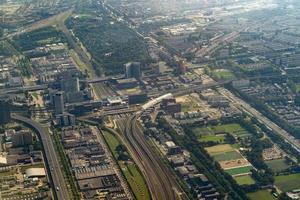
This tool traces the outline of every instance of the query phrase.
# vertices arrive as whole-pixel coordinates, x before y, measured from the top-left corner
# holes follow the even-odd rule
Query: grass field
[[[224,171],[233,176],[235,175],[242,174],[250,172],[250,171],[252,168],[252,166],[247,166],[243,167],[235,168],[226,170]]]
[[[296,189],[300,189],[300,173],[295,174],[287,175],[275,176],[275,184],[281,191],[286,192]]]
[[[225,138],[223,134],[218,134],[220,135],[206,135],[199,137],[198,136],[198,141],[201,142],[208,142],[212,141],[213,142],[224,143]]]
[[[116,151],[116,147],[121,144],[117,138],[112,134],[106,131],[104,131],[104,137],[114,157],[117,158],[118,156],[118,152]]]
[[[235,151],[231,151],[223,153],[215,154],[212,156],[214,159],[214,160],[219,161],[233,160],[237,159],[242,158],[241,154],[239,152]]]
[[[220,144],[222,145],[218,145],[211,147],[209,147],[205,148],[207,152],[211,155],[213,155],[223,153],[230,152],[234,150],[234,149],[231,145],[227,144]]]
[[[137,200],[150,199],[150,194],[147,187],[146,183],[142,175],[139,170],[135,164],[125,164],[124,162],[118,161],[118,165],[119,165],[127,181],[135,196]],[[102,131],[104,132],[104,137],[115,159],[118,157],[118,152],[116,151],[116,147],[121,144],[119,140],[111,133],[106,131]]]
[[[214,70],[212,73],[212,75],[215,79],[220,80],[230,80],[235,78],[235,76],[231,71],[223,69],[224,70]]]
[[[123,172],[129,184],[131,189],[132,189],[134,194],[135,194],[136,198],[140,200],[145,199],[150,199],[150,195],[146,184],[140,172],[135,164],[129,164],[124,168]]]
[[[249,175],[244,175],[246,176],[240,176],[234,177],[234,178],[239,185],[248,185],[255,184],[255,182],[253,178]]]
[[[251,134],[237,123],[231,123],[233,124],[228,124],[213,126],[196,128],[192,129],[193,133],[200,138],[199,136],[212,135],[214,135],[222,133],[227,133],[241,137],[247,136]]]
[[[268,191],[266,190],[262,190],[252,193],[248,193],[247,196],[248,196],[250,200],[273,200],[277,199]]]
[[[73,49],[69,51],[69,54],[73,60],[84,74],[85,71],[87,71],[87,72],[91,77],[92,78],[94,77],[94,73],[96,73],[91,69],[83,62],[81,60],[76,52]]]
[[[280,172],[289,168],[290,166],[291,165],[287,164],[285,159],[275,159],[277,160],[272,160],[264,162],[272,169],[272,171],[276,172]]]

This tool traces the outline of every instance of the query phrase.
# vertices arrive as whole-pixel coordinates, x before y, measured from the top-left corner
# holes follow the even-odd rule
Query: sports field
[[[287,175],[275,176],[275,184],[281,191],[286,192],[296,189],[300,189],[300,173],[296,173],[296,174]]]
[[[276,198],[267,190],[262,190],[252,193],[248,193],[247,196],[248,196],[250,200],[275,200]]]
[[[290,166],[286,161],[285,159],[275,159],[277,160],[272,160],[264,162],[272,169],[273,172],[280,172],[285,170],[289,168]]]
[[[242,158],[241,154],[237,151],[233,150],[233,151],[226,152],[224,153],[214,154],[213,157],[216,161],[223,161],[230,160],[234,160]]]
[[[197,136],[200,141],[201,139],[201,137],[209,135],[216,135],[220,134],[229,133],[229,134],[241,137],[249,136],[251,134],[237,123],[232,123],[230,124],[226,124],[214,126],[202,127],[192,129],[193,133]]]
[[[234,178],[239,185],[248,185],[255,184],[255,182],[253,178],[249,175],[244,175],[246,176],[238,176],[234,177]]]
[[[235,175],[244,174],[245,174],[250,172],[252,168],[252,166],[243,166],[245,167],[240,167],[226,170],[224,171],[233,176]]]
[[[201,142],[214,142],[223,143],[225,139],[224,134],[220,134],[216,135],[206,135],[199,137],[198,136],[198,141]]]
[[[227,144],[220,144],[222,145],[218,145],[211,147],[209,147],[205,148],[208,153],[213,156],[213,155],[223,153],[234,151],[234,149],[231,145]]]

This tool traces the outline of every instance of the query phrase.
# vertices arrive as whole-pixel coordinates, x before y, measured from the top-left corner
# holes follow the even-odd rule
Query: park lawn
[[[214,126],[203,127],[195,128],[192,129],[193,133],[197,136],[202,135],[214,135],[222,133],[229,133],[229,134],[241,137],[248,136],[251,134],[240,125],[241,124],[236,123],[232,123],[230,124],[225,124]]]
[[[196,136],[202,135],[200,136],[207,135],[213,135],[214,133],[214,132],[211,127],[196,127],[198,128],[193,128],[192,131]]]
[[[206,135],[199,137],[198,136],[198,141],[201,142],[213,142],[224,143],[225,137],[223,134],[218,134],[220,135]]]
[[[234,178],[239,185],[250,185],[255,184],[255,182],[253,178],[249,175],[244,175],[246,176],[240,176],[234,177]]]
[[[248,193],[247,196],[248,196],[250,200],[275,200],[276,198],[267,190],[259,190],[259,191],[251,193]]]
[[[123,167],[122,166],[122,170],[125,176],[125,177],[129,184],[136,198],[136,199],[140,200],[145,199],[150,199],[150,195],[145,181],[142,175],[135,164],[129,164]]]
[[[226,152],[224,153],[214,154],[212,157],[215,159],[213,160],[220,161],[234,160],[242,158],[241,154],[237,151],[234,150],[235,151]]]
[[[227,124],[215,126],[212,127],[215,133],[225,132],[229,133],[233,135],[240,136],[249,135],[250,133],[242,127],[240,126],[242,125],[235,123],[231,123],[233,124]]]
[[[227,70],[223,69],[225,70],[215,70],[212,72],[212,76],[217,79],[220,80],[220,79],[223,80],[230,80],[235,78],[235,76],[231,71]]]
[[[247,173],[251,171],[252,167],[253,166],[243,166],[245,167],[240,167],[231,169],[225,170],[225,172],[233,176],[236,175]]]
[[[289,168],[291,166],[288,163],[287,164],[285,159],[277,159],[275,160],[265,161],[265,162],[270,168],[273,172],[280,172],[285,170]]]
[[[275,184],[281,191],[286,192],[291,191],[295,189],[300,189],[300,173],[295,173],[297,174],[283,175],[279,176],[275,176]]]

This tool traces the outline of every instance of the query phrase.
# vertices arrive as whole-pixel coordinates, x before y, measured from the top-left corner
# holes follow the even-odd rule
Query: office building
[[[126,64],[125,65],[125,77],[128,78],[134,78],[138,80],[140,79],[142,75],[141,70],[141,63],[137,62],[131,62]]]
[[[57,92],[56,94],[55,92],[54,99],[54,105],[55,115],[63,114],[64,112],[64,99],[63,92]]]
[[[15,147],[19,147],[28,145],[32,145],[33,143],[33,137],[31,132],[27,131],[20,131],[16,133],[11,136],[12,146]]]
[[[78,74],[78,71],[76,70],[68,70],[60,73],[59,77],[59,81],[61,90],[65,92],[65,93],[74,92],[78,92],[80,89]]]
[[[123,79],[117,80],[117,88],[120,89],[128,89],[133,88],[138,86],[138,83],[136,78],[125,78],[127,79]]]
[[[69,113],[62,113],[64,114],[60,114],[56,116],[57,122],[60,126],[74,126],[76,123],[76,119],[74,115]]]
[[[0,99],[0,125],[4,124],[9,122],[11,118],[10,115],[11,110],[10,105],[10,104],[9,100],[4,99]]]
[[[183,75],[186,73],[187,69],[187,68],[186,64],[184,60],[179,60],[177,63],[177,68],[178,74]]]

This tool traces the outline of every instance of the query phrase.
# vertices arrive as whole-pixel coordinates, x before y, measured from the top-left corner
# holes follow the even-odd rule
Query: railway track
[[[135,161],[141,170],[145,178],[151,194],[152,199],[159,200],[171,200],[178,199],[179,196],[178,193],[185,194],[181,189],[172,174],[169,170],[164,164],[160,157],[159,157],[152,151],[143,134],[137,124],[138,115],[133,115],[126,119],[124,130],[124,134],[125,138],[130,145],[130,149]],[[180,199],[188,199],[187,197]]]

